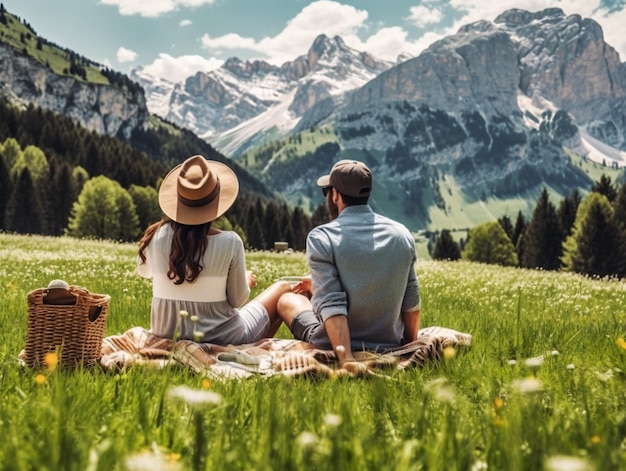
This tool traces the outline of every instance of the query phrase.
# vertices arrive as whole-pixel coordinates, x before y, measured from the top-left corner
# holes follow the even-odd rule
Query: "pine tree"
[[[612,182],[610,177],[608,177],[603,173],[599,181],[595,182],[589,192],[595,192],[606,196],[608,200],[612,203],[615,199],[617,195],[617,192]]]
[[[310,222],[304,212],[300,207],[295,207],[292,214],[292,226],[294,234],[293,247],[296,250],[305,250],[306,242],[306,238],[308,233],[310,229]]]
[[[461,258],[461,251],[458,243],[453,239],[449,230],[443,229],[436,240],[433,251],[433,259],[438,260],[457,260]]]
[[[557,214],[562,235],[562,239],[565,240],[571,233],[576,217],[576,212],[581,201],[581,197],[578,189],[574,189],[570,196],[565,197],[561,202],[558,209]]]
[[[512,235],[511,240],[514,246],[516,246],[518,242],[520,237],[524,231],[527,223],[523,214],[520,209],[518,213]]]
[[[513,226],[510,217],[506,215],[498,219],[498,221],[503,228],[508,237],[512,240],[513,240],[514,227]]]
[[[317,207],[313,213],[311,219],[311,224],[313,228],[317,226],[325,223],[330,220],[330,214],[326,202],[325,202],[317,206]]]
[[[41,224],[43,212],[39,194],[39,188],[34,185],[28,167],[24,167],[18,178],[13,190],[6,209],[6,216],[5,225],[7,230],[25,234],[37,234],[41,232],[42,226]]]
[[[3,158],[0,157],[0,229],[5,229],[5,220],[6,210],[9,198],[12,192],[12,184],[9,173],[8,169],[7,169]]]
[[[248,244],[251,248],[261,250],[266,247],[266,241],[262,223],[261,222],[264,218],[264,209],[260,198],[257,198],[255,204],[249,204],[245,221],[246,232]]]
[[[621,251],[618,226],[613,216],[613,209],[606,196],[596,192],[591,192],[580,204],[572,235],[564,242],[563,264],[565,269],[585,274],[599,276],[611,276],[620,274],[623,257]]]
[[[533,216],[524,233],[524,250],[520,262],[520,266],[530,268],[542,268],[546,270],[557,270],[560,266],[560,260],[562,248],[561,230],[557,216],[555,206],[550,202],[548,191],[544,188],[541,193],[534,211]]]

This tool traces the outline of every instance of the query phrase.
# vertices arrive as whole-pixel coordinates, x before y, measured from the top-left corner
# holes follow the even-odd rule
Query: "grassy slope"
[[[439,178],[440,193],[444,201],[445,210],[433,204],[434,198],[430,189],[426,189],[425,199],[430,204],[426,229],[435,231],[443,229],[464,230],[507,215],[514,219],[520,210],[527,218],[531,217],[542,187],[537,187],[511,198],[503,199],[490,198],[482,199],[479,194],[470,194],[467,189],[462,189],[451,175],[444,175]],[[265,145],[247,152],[238,161],[255,175],[262,175],[270,160],[276,163],[289,158],[297,158],[327,142],[338,142],[336,135],[329,126],[308,131],[300,133],[301,143],[297,137]],[[378,177],[375,182],[373,197],[373,208],[388,216],[403,222],[411,229],[416,230],[415,217],[407,216],[398,201],[403,197],[404,191],[397,180]],[[594,181],[598,181],[602,174],[609,176],[614,183],[623,173],[623,169],[613,169],[582,158],[570,152],[569,156],[573,164],[580,167]],[[364,160],[371,165],[384,165],[384,153],[375,151],[365,153],[362,149],[343,149],[340,158]],[[309,210],[309,200],[293,194],[289,199],[290,204],[301,204]],[[548,186],[554,202],[557,206],[563,196]],[[262,159],[255,157],[272,146],[276,146],[276,151]]]
[[[41,50],[37,49],[37,36],[23,24],[13,15],[7,13],[7,18],[10,20],[8,25],[0,24],[1,41],[8,44],[20,52],[26,50],[27,55],[44,65],[48,65],[52,72],[60,76],[67,75],[64,71],[69,69],[70,63],[67,53],[56,46],[43,42]],[[85,66],[87,78],[87,82],[99,84],[109,84],[109,80],[101,73],[98,65],[89,61]],[[70,76],[76,80],[83,81],[83,79],[74,75]],[[24,43],[19,39],[24,36]]]

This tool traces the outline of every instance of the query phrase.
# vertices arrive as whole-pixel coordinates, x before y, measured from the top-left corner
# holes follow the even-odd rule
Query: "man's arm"
[[[356,361],[351,350],[350,335],[347,317],[343,315],[337,315],[328,318],[324,321],[324,325],[327,335],[336,354],[340,367],[353,374],[358,375],[363,375],[367,373],[368,369],[366,365]]]
[[[417,340],[419,331],[420,323],[420,308],[416,308],[415,310],[403,312],[402,311],[401,315],[404,325],[404,332],[403,339],[404,343],[408,343]]]

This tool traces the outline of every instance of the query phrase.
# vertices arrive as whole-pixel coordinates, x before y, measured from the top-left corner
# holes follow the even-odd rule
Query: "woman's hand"
[[[249,270],[246,271],[247,282],[250,289],[256,288],[257,284],[257,278],[256,274]]]

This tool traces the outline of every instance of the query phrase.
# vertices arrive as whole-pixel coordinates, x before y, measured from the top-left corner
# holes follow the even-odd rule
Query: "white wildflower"
[[[441,402],[450,403],[450,404],[454,403],[456,398],[454,390],[446,378],[441,377],[430,381],[425,384],[425,389],[429,390],[433,394],[435,398]]]
[[[296,439],[299,446],[303,448],[307,448],[311,447],[315,445],[317,441],[317,436],[313,433],[305,431],[305,432],[300,433],[300,435]]]
[[[547,471],[593,471],[593,467],[591,465],[586,459],[572,456],[556,455],[547,459],[545,463],[545,467]]]
[[[476,461],[472,466],[471,471],[486,471],[488,470],[488,466],[486,462],[482,461]]]
[[[552,356],[559,356],[560,354],[560,352],[559,351],[555,349],[556,350],[552,350],[551,353]]]
[[[186,310],[181,310],[180,312],[179,310],[179,315],[181,318],[185,318],[188,317],[189,314],[188,313]]]
[[[196,315],[192,315],[190,318],[190,319],[193,323],[197,323],[199,321],[199,317]]]
[[[514,359],[512,359],[507,362],[510,366],[515,366],[517,363],[518,362]]]
[[[193,389],[187,386],[182,385],[180,386],[176,386],[169,389],[168,393],[171,398],[178,399],[194,407],[199,408],[209,405],[219,405],[222,400],[222,396],[219,394],[212,391]]]
[[[613,370],[610,369],[603,373],[596,371],[594,372],[596,377],[601,381],[603,382],[607,382],[613,378],[614,374],[613,375]]]
[[[174,461],[168,460],[166,456],[160,453],[149,452],[148,451],[137,454],[127,457],[125,461],[126,467],[129,471],[177,471],[182,469],[180,463]]]
[[[543,386],[542,382],[538,379],[533,377],[529,377],[514,381],[513,387],[521,393],[526,394],[530,394],[543,391]]]
[[[565,367],[569,370],[571,370],[575,369],[575,365],[573,364],[569,364]]]
[[[331,428],[336,428],[341,425],[342,421],[342,420],[341,416],[335,414],[331,414],[329,413],[324,416],[323,420],[326,427]]]
[[[527,358],[524,362],[527,367],[533,368],[537,368],[543,365],[544,359],[543,355],[539,355],[541,356],[531,357],[533,358]]]

